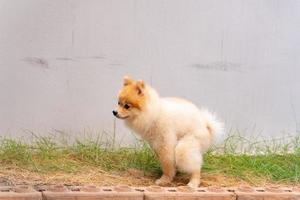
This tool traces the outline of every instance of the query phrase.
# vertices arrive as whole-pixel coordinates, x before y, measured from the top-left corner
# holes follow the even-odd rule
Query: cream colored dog
[[[125,124],[148,142],[157,154],[160,161],[163,173],[162,177],[156,181],[156,184],[164,185],[172,181],[176,173],[176,167],[181,171],[192,174],[188,185],[192,187],[198,187],[200,183],[201,168],[203,160],[202,154],[208,149],[215,137],[223,132],[223,124],[217,121],[215,116],[206,110],[199,109],[193,104],[185,100],[177,98],[161,98],[153,88],[141,81],[136,81],[126,76],[124,78],[123,87],[119,93],[118,100],[118,108],[112,112],[117,117],[125,120]]]

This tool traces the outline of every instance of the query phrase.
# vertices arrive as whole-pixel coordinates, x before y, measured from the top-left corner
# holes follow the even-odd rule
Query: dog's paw
[[[167,176],[163,175],[163,176],[155,181],[155,183],[156,185],[165,186],[169,185],[171,183],[172,179]]]
[[[200,185],[200,181],[192,181],[194,180],[190,181],[187,185],[192,188],[196,188]]]

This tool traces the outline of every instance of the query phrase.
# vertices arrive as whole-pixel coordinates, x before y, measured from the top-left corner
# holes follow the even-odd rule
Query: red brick
[[[235,194],[227,191],[225,189],[217,187],[204,188],[200,188],[194,189],[187,186],[183,186],[176,188],[164,188],[156,186],[152,186],[145,189],[144,196],[145,194],[145,200],[199,200],[232,200],[236,199]]]
[[[83,187],[73,188],[73,191],[68,189],[65,187],[57,186],[57,188],[53,189],[53,187],[48,190],[43,192],[43,196],[44,200],[143,200],[143,193],[132,188],[127,186],[105,187],[101,187],[89,186]],[[59,188],[58,190],[55,189]]]
[[[28,186],[17,186],[13,187],[0,187],[0,200],[41,200],[42,198],[42,197],[41,193],[36,191],[32,188]]]
[[[175,188],[169,187],[165,188],[157,186],[152,186],[144,188],[135,188],[126,186],[106,187],[87,186],[81,187],[67,187],[59,185],[46,188],[46,190],[41,193],[28,186],[20,186],[12,187],[8,186],[4,187],[0,187],[0,200],[42,200],[42,196],[44,200],[144,200],[142,199],[149,200],[231,200],[235,199],[240,200],[284,200],[300,200],[300,187],[290,188],[277,187],[255,188],[247,186],[243,186],[236,188],[222,188],[218,187],[198,188],[194,189],[187,186],[183,186]]]
[[[297,194],[291,190],[283,189],[285,188],[276,187],[256,188],[249,187],[243,186],[245,187],[241,187],[237,188],[235,192],[237,196],[237,200],[284,200],[295,200],[300,198],[298,197],[297,199]]]

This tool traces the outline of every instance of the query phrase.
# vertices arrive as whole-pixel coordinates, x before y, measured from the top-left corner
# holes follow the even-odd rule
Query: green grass
[[[49,173],[58,171],[68,173],[76,172],[88,167],[98,167],[103,170],[120,172],[133,168],[141,170],[147,175],[151,175],[158,176],[161,172],[160,167],[155,155],[148,145],[140,140],[135,147],[114,148],[108,143],[103,144],[99,139],[91,140],[76,141],[71,145],[62,145],[58,143],[51,137],[41,137],[35,136],[35,139],[29,143],[24,142],[20,140],[4,138],[0,139],[0,162],[2,167],[9,166],[14,166],[35,172]],[[203,169],[204,174],[219,175],[236,178],[247,182],[251,184],[258,180],[288,184],[300,184],[300,143],[298,137],[290,137],[283,139],[276,139],[265,141],[249,140],[237,134],[228,137],[223,144],[213,148],[205,154]]]

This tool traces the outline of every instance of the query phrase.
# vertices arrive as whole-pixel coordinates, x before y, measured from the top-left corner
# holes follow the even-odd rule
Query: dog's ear
[[[124,76],[123,79],[123,86],[126,86],[132,83],[134,81],[128,76]]]
[[[143,95],[144,90],[145,88],[145,84],[143,80],[140,80],[136,82],[136,88],[139,95]]]

